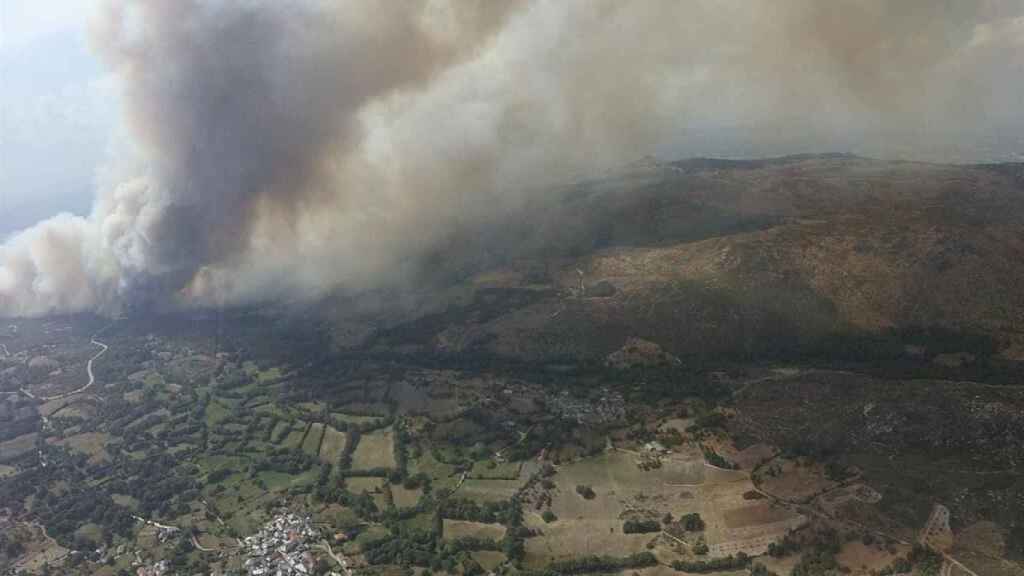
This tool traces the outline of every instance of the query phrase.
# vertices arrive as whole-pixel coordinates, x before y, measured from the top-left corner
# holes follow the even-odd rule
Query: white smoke
[[[196,304],[314,296],[338,287],[364,288],[409,278],[424,256],[471,227],[502,225],[504,216],[543,197],[553,182],[648,155],[716,154],[729,139],[761,154],[843,150],[934,159],[933,142],[1023,127],[1024,6],[1011,0],[949,5],[929,0],[749,1],[532,1],[519,3],[425,0],[400,3],[243,0],[112,2],[97,25],[97,47],[122,80],[127,122],[142,150],[147,169],[141,178],[100,193],[89,218],[59,216],[11,238],[0,250],[0,316],[86,310],[114,311],[126,303],[182,302]],[[1013,143],[996,154],[1013,156]]]

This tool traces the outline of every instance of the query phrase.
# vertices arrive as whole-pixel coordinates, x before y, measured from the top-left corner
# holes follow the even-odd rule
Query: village
[[[316,566],[316,559],[312,550],[320,536],[319,531],[313,526],[310,516],[299,516],[290,512],[281,512],[255,534],[242,539],[244,553],[248,556],[244,564],[248,574],[252,576],[295,576],[313,573]],[[347,562],[342,561],[343,569],[347,576],[351,573],[347,567]],[[341,576],[339,572],[330,571],[330,576]]]
[[[621,393],[603,386],[596,401],[588,398],[582,398],[571,393],[567,389],[553,396],[549,403],[552,410],[563,418],[581,424],[605,424],[623,420],[626,415],[624,400]]]

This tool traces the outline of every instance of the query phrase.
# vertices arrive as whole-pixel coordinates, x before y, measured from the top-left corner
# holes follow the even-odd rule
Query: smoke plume
[[[548,196],[551,184],[651,154],[677,156],[751,150],[763,155],[833,149],[934,159],[936,139],[988,137],[1007,126],[1023,127],[1024,7],[1012,0],[969,3],[927,0],[749,1],[563,1],[409,0],[398,2],[303,0],[127,0],[108,3],[94,25],[96,50],[121,80],[125,120],[143,160],[135,178],[99,191],[89,217],[60,215],[14,236],[0,248],[0,316],[90,310],[113,313],[127,305],[198,304],[316,296],[339,287],[358,289],[414,279],[425,257],[469,229],[502,226],[507,215]]]

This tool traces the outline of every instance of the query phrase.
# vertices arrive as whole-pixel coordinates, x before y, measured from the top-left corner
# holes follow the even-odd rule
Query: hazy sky
[[[92,202],[96,168],[101,165],[117,118],[116,91],[112,81],[88,45],[88,23],[98,0],[0,0],[0,236],[30,225],[61,210],[68,210],[81,214],[87,213]]]

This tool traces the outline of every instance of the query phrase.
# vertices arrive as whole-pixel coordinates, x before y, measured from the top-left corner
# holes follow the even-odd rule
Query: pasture
[[[393,432],[390,428],[362,435],[352,457],[352,468],[356,470],[369,470],[379,468],[393,468],[397,465],[395,461]]]

